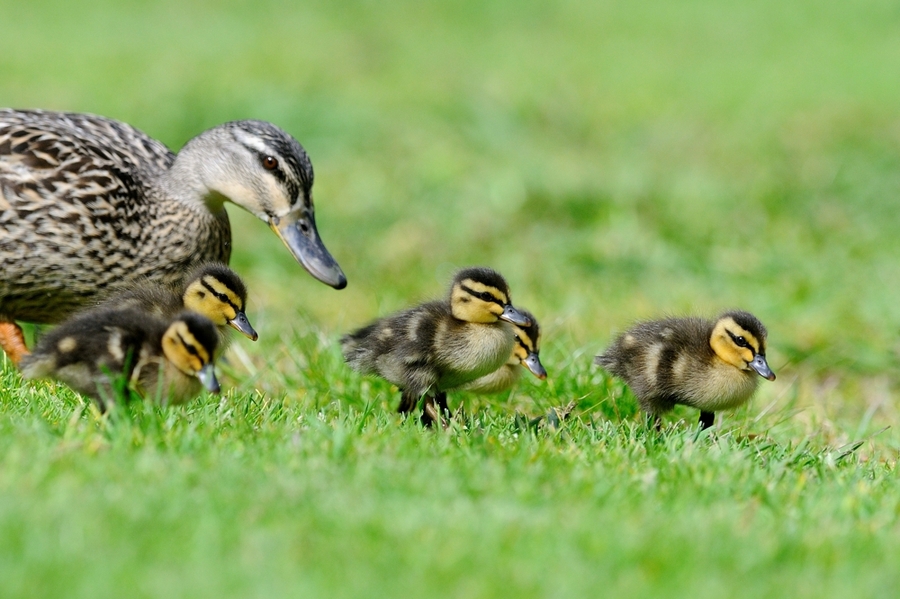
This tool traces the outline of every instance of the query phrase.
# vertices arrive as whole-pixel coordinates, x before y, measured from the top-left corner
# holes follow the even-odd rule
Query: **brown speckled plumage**
[[[0,109],[0,321],[58,322],[74,311],[140,279],[167,285],[178,285],[185,273],[200,262],[228,262],[231,250],[230,226],[223,204],[228,199],[267,221],[303,265],[318,279],[341,289],[347,281],[318,238],[315,228],[311,190],[313,179],[312,165],[299,143],[274,125],[259,121],[234,121],[211,129],[190,140],[177,156],[162,144],[127,124],[94,115]],[[277,157],[274,168],[267,166],[269,157]]]

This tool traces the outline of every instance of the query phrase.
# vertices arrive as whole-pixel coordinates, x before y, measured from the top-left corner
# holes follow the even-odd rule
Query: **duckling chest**
[[[437,333],[435,352],[437,358],[436,362],[441,372],[438,384],[440,388],[447,389],[460,385],[495,371],[506,363],[512,351],[514,339],[514,332],[505,322],[490,325],[478,324],[468,324],[453,328],[447,327]]]
[[[701,372],[701,376],[685,376],[683,382],[685,403],[701,409],[714,411],[728,409],[736,407],[747,401],[756,389],[759,378],[755,373],[744,371],[722,363],[714,363]]]

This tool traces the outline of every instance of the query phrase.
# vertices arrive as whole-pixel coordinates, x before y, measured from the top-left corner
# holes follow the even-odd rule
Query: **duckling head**
[[[493,269],[476,267],[462,270],[456,274],[451,287],[450,296],[451,311],[454,317],[465,322],[488,324],[503,320],[519,326],[527,326],[531,324],[531,320],[511,304],[509,288],[503,277]]]
[[[754,371],[768,380],[775,380],[776,376],[767,363],[765,356],[767,331],[763,324],[753,315],[743,311],[730,311],[721,315],[715,323],[710,338],[710,345],[717,356],[726,363],[744,371]]]
[[[297,140],[276,126],[263,121],[244,120],[226,123],[202,133],[188,142],[175,158],[171,171],[177,186],[192,186],[216,210],[224,211],[221,202],[228,200],[246,209],[268,224],[284,243],[298,262],[315,278],[337,289],[346,287],[346,277],[319,237],[316,226],[312,196],[313,170],[309,157]]]
[[[258,339],[258,335],[250,323],[245,313],[247,290],[242,280],[229,268],[220,264],[208,264],[199,268],[186,278],[187,283],[183,295],[183,305],[187,309],[205,316],[217,326],[223,326],[227,324],[254,341]]]
[[[522,365],[538,378],[543,380],[547,377],[547,373],[539,359],[540,327],[535,317],[529,312],[525,310],[519,310],[523,315],[531,321],[531,325],[527,326],[523,326],[513,325],[513,330],[515,334],[515,342],[513,350],[513,354],[519,361]]]
[[[220,388],[214,372],[213,358],[218,341],[218,335],[212,322],[204,316],[193,312],[186,311],[179,314],[168,327],[162,338],[163,353],[170,363],[186,375],[197,377],[208,391],[219,394]]]

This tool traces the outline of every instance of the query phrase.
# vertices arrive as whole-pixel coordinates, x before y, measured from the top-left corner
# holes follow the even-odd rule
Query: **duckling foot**
[[[447,404],[446,393],[438,393],[434,398],[430,397],[426,397],[423,408],[423,412],[420,420],[424,427],[429,427],[433,426],[435,422],[440,422],[442,428],[447,429],[448,422],[452,415]]]
[[[709,427],[713,426],[714,422],[715,414],[712,412],[701,411],[699,419],[700,430],[704,430]]]
[[[14,322],[8,321],[0,321],[0,346],[14,364],[18,366],[24,356],[30,353],[26,346],[22,329]]]

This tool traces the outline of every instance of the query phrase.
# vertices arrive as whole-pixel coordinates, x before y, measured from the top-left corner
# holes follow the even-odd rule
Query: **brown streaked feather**
[[[0,255],[3,261],[3,275],[0,279],[0,316],[38,323],[51,323],[129,283],[144,277],[170,285],[178,283],[186,269],[201,261],[227,262],[230,252],[230,232],[226,215],[214,215],[202,206],[192,206],[166,199],[155,185],[157,178],[173,163],[174,155],[161,143],[126,124],[98,116],[38,111],[5,110],[0,110]]]

